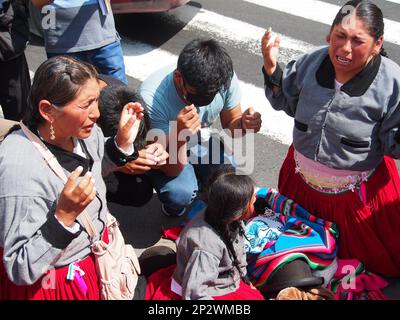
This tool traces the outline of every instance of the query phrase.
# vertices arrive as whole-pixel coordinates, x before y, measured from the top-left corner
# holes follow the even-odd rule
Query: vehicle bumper
[[[188,0],[140,0],[136,1],[132,0],[124,0],[116,2],[111,1],[112,10],[114,14],[125,13],[150,12],[161,12],[170,10],[181,6],[190,1]]]

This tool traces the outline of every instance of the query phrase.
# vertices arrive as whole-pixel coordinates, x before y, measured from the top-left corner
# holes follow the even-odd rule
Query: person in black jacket
[[[29,71],[24,51],[29,39],[29,26],[28,21],[29,13],[28,6],[29,4],[27,0],[10,0],[8,1],[0,0],[0,98],[0,102],[3,112],[4,118],[11,120],[20,120],[26,107],[28,94],[31,84]]]
[[[150,201],[153,195],[153,184],[147,172],[160,166],[165,164],[169,154],[165,150],[162,144],[154,142],[147,141],[147,135],[149,128],[149,121],[147,113],[144,113],[144,117],[140,124],[138,134],[134,142],[135,147],[138,151],[138,158],[129,162],[124,166],[104,177],[107,189],[107,200],[119,204],[129,206],[139,207],[143,206]],[[99,75],[101,90],[99,101],[100,116],[97,122],[106,137],[114,136],[117,130],[121,112],[125,105],[131,102],[138,102],[142,105],[145,105],[139,93],[125,85],[122,81],[107,75]]]

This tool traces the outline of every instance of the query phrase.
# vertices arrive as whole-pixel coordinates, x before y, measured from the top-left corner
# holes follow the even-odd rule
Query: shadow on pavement
[[[117,219],[120,223],[120,227],[127,243],[131,244],[135,249],[138,255],[144,250],[157,244],[164,244],[174,248],[174,242],[166,239],[162,239],[162,230],[170,227],[179,225],[182,218],[171,218],[164,215],[161,211],[161,206],[159,201],[157,195],[153,195],[153,196],[149,203],[142,207],[137,207],[125,206],[109,202],[108,205],[110,211]]]

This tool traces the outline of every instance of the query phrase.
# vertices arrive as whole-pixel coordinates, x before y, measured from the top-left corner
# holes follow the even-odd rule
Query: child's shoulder
[[[190,222],[182,231],[180,237],[180,243],[186,243],[190,242],[194,245],[202,246],[203,244],[207,244],[211,242],[218,241],[219,237],[215,230],[204,220],[204,214],[199,214],[194,218]]]
[[[215,233],[215,232],[211,226],[205,221],[204,216],[204,212],[201,212],[189,222],[183,230],[182,233],[190,234],[195,233],[195,234],[199,232],[210,233]]]

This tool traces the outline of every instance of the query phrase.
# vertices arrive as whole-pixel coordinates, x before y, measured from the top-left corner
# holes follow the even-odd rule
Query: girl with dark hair
[[[249,219],[252,215],[254,210],[255,194],[253,181],[250,177],[242,175],[236,175],[234,169],[228,165],[218,170],[211,179],[207,197],[207,207],[194,218],[182,231],[177,241],[177,264],[157,272],[149,277],[146,295],[146,299],[160,300],[169,299],[198,300],[202,299],[241,300],[263,300],[262,294],[247,281],[246,256],[244,249],[244,227],[243,220]]]
[[[108,243],[108,235],[104,227],[108,211],[102,175],[125,164],[133,152],[133,142],[136,136],[143,109],[140,104],[128,104],[122,111],[116,135],[105,142],[102,132],[95,124],[99,116],[98,99],[100,91],[96,71],[92,66],[69,57],[57,56],[46,61],[37,69],[30,94],[28,109],[21,124],[12,129],[0,145],[0,258],[0,299],[58,299],[100,299],[99,280],[96,273],[89,234],[84,228],[80,215],[84,209],[103,240]],[[42,142],[54,157],[47,161],[31,141],[29,135]],[[52,171],[48,163],[56,159],[68,177],[66,184]]]
[[[284,110],[289,116],[294,117],[293,143],[281,168],[279,179],[279,192],[292,199],[313,214],[337,224],[340,233],[339,258],[355,258],[365,264],[367,270],[387,276],[400,277],[400,244],[398,240],[400,233],[400,181],[394,158],[400,158],[400,67],[386,57],[383,48],[384,20],[381,10],[370,1],[353,0],[346,3],[336,15],[327,38],[328,46],[303,55],[281,70],[277,61],[280,38],[272,39],[271,29],[267,31],[262,40],[263,67],[266,95],[275,110]]]

